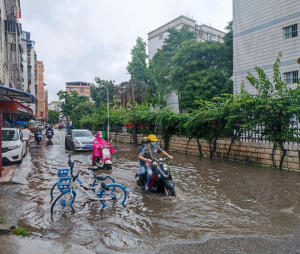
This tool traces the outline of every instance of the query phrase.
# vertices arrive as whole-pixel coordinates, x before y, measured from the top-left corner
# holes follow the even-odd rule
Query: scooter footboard
[[[170,180],[165,180],[164,179],[163,184],[165,188],[169,188],[170,189],[175,187],[172,181]]]

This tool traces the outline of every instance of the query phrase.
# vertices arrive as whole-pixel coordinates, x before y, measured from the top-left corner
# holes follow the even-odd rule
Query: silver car
[[[65,147],[70,149],[74,151],[89,151],[93,149],[93,144],[94,138],[95,138],[91,132],[91,131],[83,129],[77,129],[70,132],[69,132],[65,139]]]

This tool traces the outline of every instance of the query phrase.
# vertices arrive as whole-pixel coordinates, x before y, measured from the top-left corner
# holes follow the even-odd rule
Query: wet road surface
[[[51,218],[50,213],[51,199],[49,194],[52,186],[57,180],[56,171],[60,168],[68,168],[64,143],[65,131],[56,131],[52,141],[44,140],[41,146],[32,142],[30,152],[17,170],[13,180],[17,184],[0,186],[0,216],[8,216],[8,223],[27,228],[31,233],[30,239],[38,241],[35,246],[39,246],[39,241],[50,241],[51,251],[58,253],[67,253],[64,245],[73,246],[74,253],[88,253],[89,251],[97,253],[253,253],[300,253],[299,235],[300,223],[300,189],[299,174],[285,171],[281,172],[268,169],[254,168],[242,163],[227,162],[217,159],[211,160],[191,155],[185,155],[169,151],[175,158],[170,164],[177,193],[177,198],[169,198],[153,193],[147,193],[135,184],[134,174],[138,171],[137,153],[139,146],[120,143],[113,143],[116,153],[113,158],[113,169],[110,173],[115,180],[127,187],[127,198],[125,207],[104,209],[97,207],[83,207],[79,192],[74,205],[75,214],[67,213],[57,218]],[[84,169],[91,165],[91,152],[72,153],[72,159],[80,160],[84,164],[76,165],[74,169]],[[0,247],[9,248],[8,241],[0,237]],[[25,253],[16,248],[14,253]]]

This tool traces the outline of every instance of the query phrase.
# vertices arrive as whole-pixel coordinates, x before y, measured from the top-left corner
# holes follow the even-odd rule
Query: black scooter
[[[174,183],[172,182],[172,178],[170,168],[165,162],[165,161],[169,159],[168,157],[166,158],[161,158],[153,160],[152,164],[153,172],[154,170],[152,179],[153,181],[155,177],[155,185],[152,187],[150,187],[150,191],[160,193],[165,193],[166,196],[176,196],[174,187],[175,187]],[[145,187],[147,180],[147,174],[143,174],[145,175],[140,175],[137,181],[137,185],[141,187]]]

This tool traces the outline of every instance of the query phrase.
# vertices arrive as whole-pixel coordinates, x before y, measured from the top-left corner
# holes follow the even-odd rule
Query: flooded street
[[[192,155],[186,155],[169,151],[175,159],[170,162],[177,198],[169,198],[153,193],[147,193],[137,185],[134,176],[138,169],[137,153],[139,146],[120,143],[113,143],[116,152],[113,158],[113,169],[109,174],[119,183],[127,187],[127,198],[124,208],[97,209],[88,207],[83,208],[79,191],[74,204],[75,214],[67,213],[58,218],[51,219],[50,212],[51,203],[50,192],[52,186],[57,180],[56,169],[67,168],[67,151],[64,144],[65,132],[56,130],[53,141],[44,140],[41,147],[32,142],[30,153],[24,159],[12,180],[19,184],[0,185],[0,216],[7,216],[9,224],[27,228],[31,233],[31,238],[41,241],[46,240],[58,243],[52,245],[52,252],[61,253],[61,244],[78,245],[72,253],[85,253],[80,247],[95,253],[170,253],[183,253],[189,248],[197,253],[200,245],[205,253],[215,253],[218,249],[233,253],[268,253],[269,249],[273,253],[297,253],[299,239],[300,219],[300,177],[298,173],[251,167],[241,163],[227,162],[217,159],[211,160]],[[75,165],[74,169],[84,169],[91,165],[91,152],[72,153],[72,158],[84,162]],[[4,238],[0,238],[0,245],[5,247]],[[239,247],[243,249],[248,248],[249,252],[238,251]],[[285,244],[291,248],[283,250]],[[264,251],[258,246],[265,246]]]

